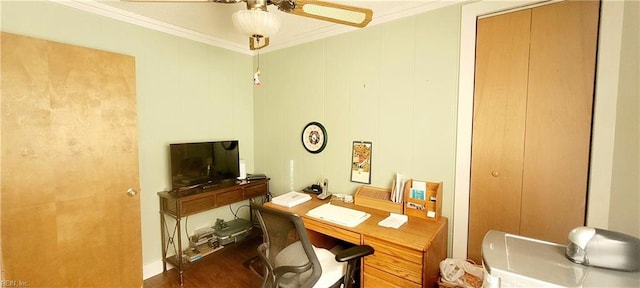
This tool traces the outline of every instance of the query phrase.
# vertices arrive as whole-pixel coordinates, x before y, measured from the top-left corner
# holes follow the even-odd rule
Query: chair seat
[[[321,278],[315,283],[314,288],[326,288],[331,286],[342,279],[346,269],[346,263],[335,261],[335,255],[326,249],[318,248],[314,246],[313,248],[320,263],[321,264],[322,272]],[[306,257],[299,257],[305,254],[301,241],[296,241],[285,248],[276,256],[275,261],[276,267],[285,266],[297,266],[305,264]],[[282,281],[280,283],[280,287],[284,288],[297,287],[307,279],[312,271],[308,271],[298,276],[292,273],[286,274],[282,277]]]
[[[325,249],[314,247],[311,242],[301,217],[296,214],[275,209],[251,202],[252,211],[255,211],[263,232],[264,239],[257,251],[265,264],[265,275],[262,288],[288,288],[293,287],[314,288],[312,287],[323,288],[331,287],[336,288],[343,284],[345,288],[350,288],[358,282],[353,275],[359,276],[356,272],[359,261],[364,257],[374,253],[374,249],[366,245],[358,245],[333,253]]]

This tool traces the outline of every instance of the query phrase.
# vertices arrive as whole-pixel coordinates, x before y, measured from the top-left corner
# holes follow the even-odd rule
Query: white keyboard
[[[331,222],[341,225],[349,227],[354,227],[358,225],[370,217],[371,215],[362,211],[357,210],[335,205],[331,205],[330,203],[327,203],[310,210],[307,213],[307,215],[312,217]]]

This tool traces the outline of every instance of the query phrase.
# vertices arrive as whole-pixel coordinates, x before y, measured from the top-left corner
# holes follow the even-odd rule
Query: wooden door
[[[596,1],[566,1],[533,9],[532,14],[531,45],[526,126],[527,141],[525,146],[522,190],[521,235],[559,243],[566,243],[569,231],[574,228],[585,224],[586,203],[594,88],[597,35],[600,3]]]
[[[481,244],[485,233],[492,229],[559,243],[566,243],[568,232],[573,228],[584,225],[586,201],[595,61],[599,3],[594,1],[566,1],[478,20],[477,31],[476,66],[470,195],[468,257],[481,262]]]
[[[128,188],[139,189],[135,83],[135,58],[128,56],[10,34],[2,32],[1,167],[1,203],[3,280],[25,282],[30,287],[142,287],[142,279],[139,195],[128,196]]]
[[[529,37],[531,10],[525,10],[500,16],[478,20],[476,55],[476,83],[474,95],[474,108],[471,171],[469,221],[468,257],[481,264],[481,244],[485,233],[491,229],[519,234],[520,222],[522,174],[527,85],[528,79]]]

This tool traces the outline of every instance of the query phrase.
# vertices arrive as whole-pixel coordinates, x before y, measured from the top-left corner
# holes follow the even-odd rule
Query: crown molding
[[[191,30],[170,24],[101,3],[94,0],[47,0],[55,3],[112,19],[154,30],[217,47],[249,55],[256,55],[258,51],[250,51],[247,44],[241,44],[229,41]],[[370,27],[452,5],[468,1],[462,0],[444,0],[424,1],[407,1],[408,6],[399,5],[381,15],[374,15],[374,18],[367,27]],[[261,53],[270,52],[337,35],[360,29],[342,25],[331,25],[325,27],[304,33],[288,41],[277,42],[272,41],[268,47],[261,49]]]
[[[91,0],[48,0],[48,1],[84,11],[116,20],[140,26],[146,28],[166,33],[172,35],[203,43],[213,46],[249,55],[253,54],[248,48],[248,44],[244,45],[214,37],[198,32],[170,24],[137,14],[120,9]]]

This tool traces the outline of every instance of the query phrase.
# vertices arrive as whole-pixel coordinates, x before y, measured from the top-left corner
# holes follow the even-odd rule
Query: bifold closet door
[[[481,262],[481,245],[484,235],[490,230],[498,230],[558,243],[566,243],[567,235],[572,228],[584,225],[587,190],[594,77],[599,5],[598,1],[565,1],[477,20],[476,79],[475,83],[469,218],[468,257]]]
[[[571,229],[585,224],[585,219],[589,162],[597,36],[600,5],[598,1],[568,1],[543,6],[533,9],[532,14],[530,59],[526,127],[526,139],[523,175],[521,225],[521,234],[527,236],[558,243],[566,243],[568,234]]]
[[[478,20],[476,55],[476,81],[474,102],[469,223],[468,257],[481,264],[481,244],[485,233],[491,229],[514,233],[519,233],[520,223],[522,174],[527,85],[528,79],[529,37],[531,10],[526,10]]]

